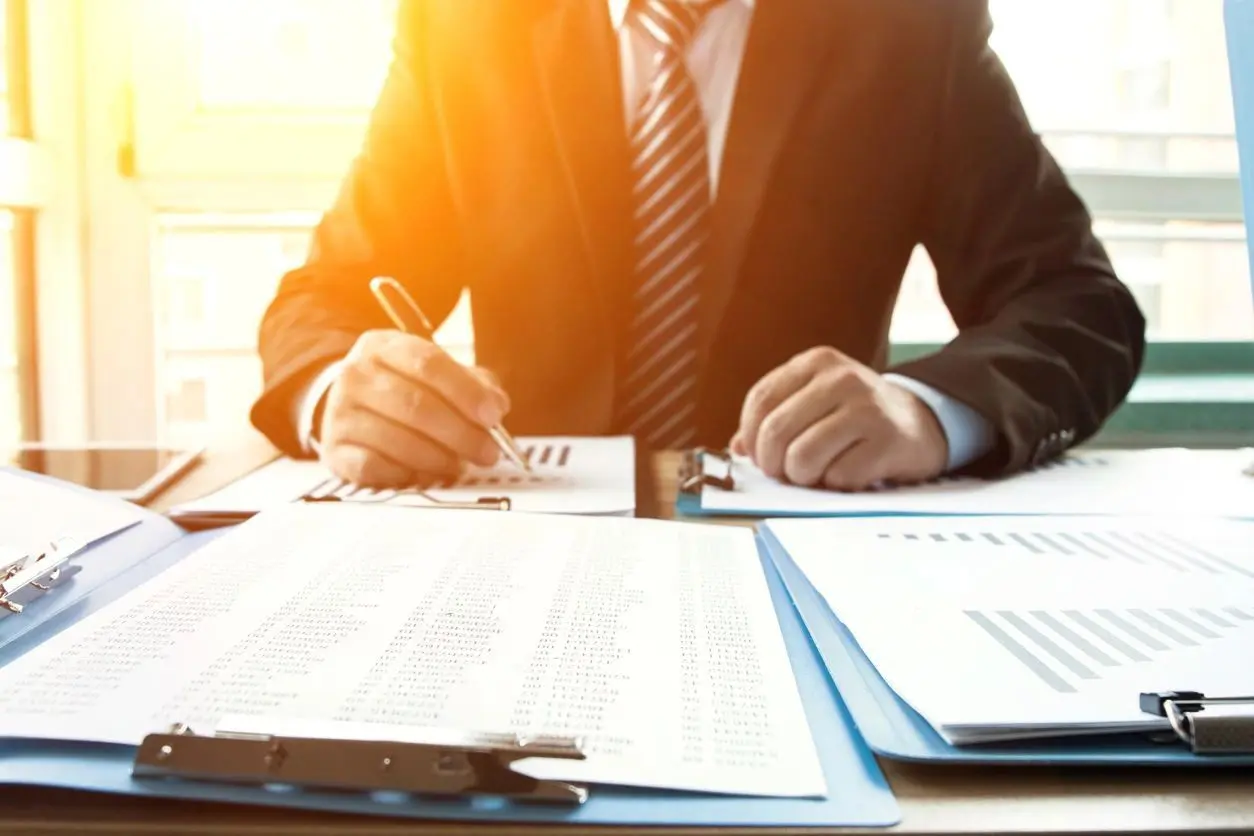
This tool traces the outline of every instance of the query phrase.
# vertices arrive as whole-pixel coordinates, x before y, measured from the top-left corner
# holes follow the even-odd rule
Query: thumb
[[[747,454],[742,436],[739,430],[734,435],[729,445],[729,451],[735,455],[743,456]]]

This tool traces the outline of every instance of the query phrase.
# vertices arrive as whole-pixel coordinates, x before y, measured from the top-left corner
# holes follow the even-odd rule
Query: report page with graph
[[[890,687],[952,744],[1159,729],[1167,720],[1142,712],[1137,698],[1142,692],[1199,691],[1214,696],[1254,694],[1254,557],[1249,522],[1075,517],[974,517],[855,520],[772,520],[769,529]]]
[[[245,518],[267,508],[298,501],[338,501],[431,507],[441,506],[499,508],[523,512],[631,516],[635,513],[635,447],[631,437],[520,437],[516,440],[531,469],[525,470],[503,459],[494,467],[469,466],[457,480],[447,484],[401,490],[374,490],[345,483],[318,461],[280,458],[214,493],[172,509],[171,516],[179,520]]]
[[[731,459],[732,489],[707,485],[701,492],[700,505],[705,512],[770,516],[815,516],[884,514],[1128,514],[1254,518],[1254,480],[1245,472],[1252,454],[1250,450],[1161,448],[1129,450],[1078,450],[1037,467],[1001,479],[945,478],[923,485],[893,487],[862,493],[843,493],[784,484],[763,473],[745,458]],[[704,474],[717,478],[728,473],[728,463],[707,456],[701,463]]]

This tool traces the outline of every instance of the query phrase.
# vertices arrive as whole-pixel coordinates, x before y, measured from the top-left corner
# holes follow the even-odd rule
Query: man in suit
[[[320,455],[342,478],[389,486],[497,459],[486,428],[503,419],[514,434],[633,434],[643,446],[731,445],[778,479],[842,490],[925,480],[949,471],[994,477],[1045,461],[1092,435],[1126,395],[1143,361],[1144,319],[1093,234],[1090,216],[1030,127],[1010,80],[988,44],[991,26],[986,0],[402,0],[390,73],[341,194],[316,231],[308,262],[285,277],[260,329],[266,389],[251,413],[255,424],[289,455]],[[940,289],[961,333],[934,355],[885,369],[890,320],[905,265],[920,242],[937,267]],[[420,337],[393,332],[367,285],[375,275],[395,276],[437,324],[470,288],[479,368],[466,369]]]

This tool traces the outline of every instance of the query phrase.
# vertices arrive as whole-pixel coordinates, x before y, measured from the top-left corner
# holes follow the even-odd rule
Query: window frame
[[[251,182],[245,172],[223,182],[198,182],[174,160],[156,157],[150,167],[126,168],[136,138],[132,10],[154,0],[66,1],[29,4],[32,99],[38,136],[30,150],[47,172],[39,185],[38,286],[40,298],[57,300],[56,308],[44,303],[38,311],[39,378],[43,436],[50,439],[156,439],[162,395],[158,388],[153,291],[148,269],[151,213],[171,211],[242,212],[324,210],[337,189],[340,172],[289,171],[286,176]],[[1249,343],[1152,343],[1144,372],[1129,400],[1098,438],[1106,444],[1254,444],[1254,396],[1239,400],[1231,392],[1254,386],[1254,357]],[[1241,190],[1237,173],[1173,174],[1071,169],[1067,176],[1096,217],[1121,221],[1243,222]],[[890,350],[894,359],[934,351],[940,344],[895,341]],[[328,142],[341,142],[341,126],[329,121]],[[137,303],[111,311],[118,297],[134,298]],[[119,392],[150,392],[152,397],[118,397]],[[114,350],[120,336],[128,343],[124,357]],[[1229,133],[1195,137],[1231,139]],[[1066,131],[1045,131],[1045,139]]]
[[[40,437],[41,423],[38,328],[36,322],[38,303],[35,266],[36,228],[35,212],[45,195],[47,173],[33,139],[29,50],[28,7],[26,0],[5,0],[0,6],[0,13],[5,17],[3,59],[6,65],[6,85],[7,129],[0,140],[0,200],[0,207],[11,214],[12,222],[10,231],[13,281],[13,347],[16,363],[18,412],[18,431],[20,440],[36,440]]]

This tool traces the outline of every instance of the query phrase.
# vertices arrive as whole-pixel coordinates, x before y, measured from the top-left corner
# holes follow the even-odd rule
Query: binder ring
[[[686,465],[680,475],[680,491],[686,493],[698,493],[702,487],[708,486],[730,491],[735,489],[735,482],[732,470],[732,458],[729,450],[723,449],[717,450],[699,447],[691,451],[686,460]],[[725,464],[726,471],[723,477],[704,473],[704,460],[706,456],[717,459]]]

